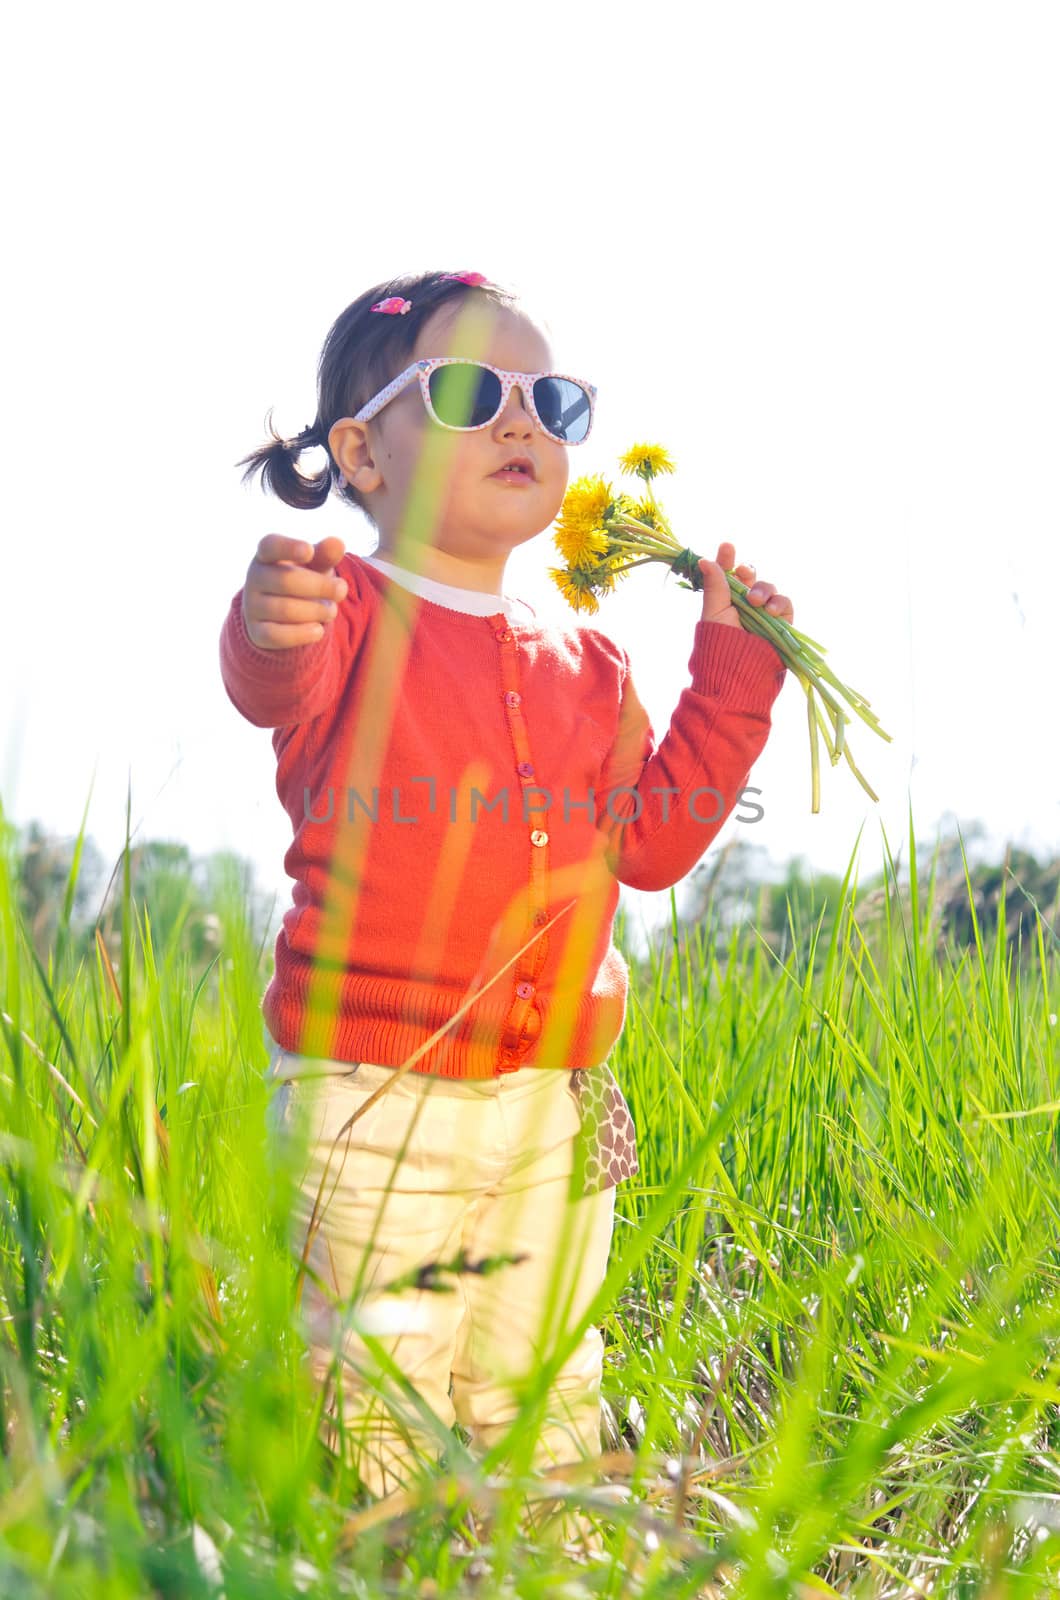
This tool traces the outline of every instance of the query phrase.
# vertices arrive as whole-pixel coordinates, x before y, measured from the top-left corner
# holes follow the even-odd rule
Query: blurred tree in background
[[[264,943],[271,933],[276,899],[257,891],[252,864],[228,851],[215,852],[204,857],[193,857],[186,843],[150,839],[130,849],[130,890],[134,907],[149,919],[154,949],[161,955],[187,957],[190,972],[197,978],[223,948],[224,912],[234,894],[256,942]],[[77,838],[50,834],[34,821],[14,832],[20,911],[38,957],[46,967],[49,951],[53,949],[76,853]],[[70,916],[70,943],[75,954],[92,959],[98,932],[114,965],[119,960],[122,857],[110,869],[90,835],[83,838]]]
[[[1004,888],[1006,941],[1019,946],[1022,963],[1035,960],[1035,904],[1041,912],[1048,936],[1057,937],[1057,914],[1060,909],[1060,856],[1040,862],[1032,852],[1007,844],[1000,863],[979,859],[987,830],[975,820],[930,843],[916,842],[917,875],[921,900],[927,905],[934,871],[931,923],[939,948],[974,947],[973,909],[984,942],[998,933],[1001,896]],[[795,946],[804,946],[819,922],[816,963],[824,960],[842,896],[842,876],[816,871],[801,855],[789,860],[777,875],[764,850],[737,837],[704,858],[684,884],[685,906],[678,912],[683,937],[694,929],[709,942],[722,941],[736,924],[749,921],[781,961],[788,958]],[[858,873],[855,916],[862,928],[878,920],[886,899],[884,869],[867,876]],[[893,860],[903,906],[908,905],[909,875],[898,849]],[[660,947],[673,937],[668,928],[655,937]]]

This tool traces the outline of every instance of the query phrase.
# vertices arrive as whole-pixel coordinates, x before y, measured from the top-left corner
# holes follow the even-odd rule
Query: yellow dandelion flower
[[[647,498],[633,503],[631,510],[631,515],[642,523],[662,534],[673,537],[673,530],[670,521],[658,503],[651,499]]]
[[[608,518],[608,523],[619,520],[626,515],[634,514],[635,501],[633,497],[620,491],[615,494],[612,504],[612,513]]]
[[[674,473],[675,465],[663,446],[646,444],[636,444],[624,455],[620,457],[620,466],[627,474],[639,476],[646,481],[662,473]]]
[[[605,515],[613,499],[612,489],[600,476],[579,478],[567,488],[561,508],[559,521],[563,528],[594,529],[603,527]]]
[[[592,568],[607,551],[609,544],[608,534],[600,530],[574,526],[557,530],[554,541],[557,548],[569,567]]]
[[[589,585],[590,580],[587,574],[577,572],[566,569],[549,568],[548,572],[567,602],[577,611],[584,610],[591,614],[596,614],[599,609],[598,602]]]
[[[591,568],[608,547],[608,540],[603,521],[613,503],[614,496],[610,485],[600,477],[580,477],[567,490],[554,531],[555,545],[569,567]]]

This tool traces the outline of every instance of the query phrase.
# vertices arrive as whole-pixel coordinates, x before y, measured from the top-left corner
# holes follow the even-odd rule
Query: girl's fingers
[[[793,618],[793,607],[789,597],[776,593],[774,585],[759,583],[749,590],[747,598],[750,603],[768,611],[773,615],[781,616],[790,622]]]
[[[717,564],[726,572],[731,572],[743,583],[748,586],[747,600],[753,605],[767,609],[769,613],[783,618],[789,622],[793,622],[794,612],[792,603],[788,596],[777,593],[774,585],[764,580],[757,580],[755,566],[750,563],[734,566],[735,546],[727,540],[718,547]]]
[[[256,622],[276,622],[295,624],[320,622],[335,616],[337,609],[335,602],[325,599],[312,600],[282,597],[278,595],[265,594],[257,596],[247,610],[252,620]]]
[[[255,560],[265,564],[271,564],[279,561],[308,562],[314,554],[314,548],[308,541],[296,539],[276,534],[264,535],[259,542]]]
[[[735,566],[735,546],[727,540],[719,546],[718,557],[718,563],[725,571],[733,573],[743,584],[750,585],[755,581],[756,569],[753,563],[746,563],[739,566]]]
[[[258,572],[251,571],[247,587],[258,595],[342,598],[347,590],[346,581],[329,573],[318,573],[304,566],[290,565],[263,564]]]
[[[261,622],[248,627],[248,637],[257,648],[268,650],[282,650],[318,642],[325,634],[326,628],[320,623],[297,626],[279,623]]]

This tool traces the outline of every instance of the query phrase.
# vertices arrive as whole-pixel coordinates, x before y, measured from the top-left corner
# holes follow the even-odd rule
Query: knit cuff
[[[697,623],[689,667],[692,688],[700,694],[721,699],[728,705],[750,712],[768,712],[784,682],[787,668],[778,651],[769,640],[744,628],[703,620]]]
[[[303,670],[326,658],[333,629],[327,629],[319,640],[278,650],[266,650],[255,645],[248,636],[243,615],[241,590],[234,598],[231,609],[234,654],[251,674],[279,676],[289,679],[301,676]]]

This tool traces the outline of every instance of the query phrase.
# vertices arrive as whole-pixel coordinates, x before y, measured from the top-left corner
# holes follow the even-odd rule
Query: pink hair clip
[[[383,300],[371,306],[370,311],[388,314],[399,314],[404,315],[412,309],[412,302],[395,296]]]
[[[486,285],[489,281],[485,275],[477,272],[463,272],[461,273],[447,273],[442,275],[443,279],[461,281],[471,286]]]

